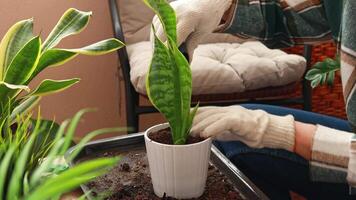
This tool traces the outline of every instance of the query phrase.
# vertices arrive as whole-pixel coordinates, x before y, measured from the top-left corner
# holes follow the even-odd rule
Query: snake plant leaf
[[[76,49],[63,49],[63,50],[80,54],[87,55],[92,55],[94,56],[106,54],[114,51],[124,46],[124,44],[120,41],[119,40],[114,38],[110,38],[110,39],[103,40],[93,44],[89,45],[88,46]]]
[[[146,89],[151,102],[166,118],[170,125],[174,144],[185,144],[191,125],[192,117],[190,113],[191,98],[192,92],[192,79],[191,70],[188,62],[184,56],[179,50],[177,46],[176,27],[176,17],[173,8],[164,0],[143,0],[157,15],[163,25],[165,34],[168,40],[167,46],[159,39],[157,37],[153,25],[152,27],[154,34],[154,51],[148,75],[146,81]]]
[[[39,36],[33,38],[27,43],[24,46],[16,55],[9,66],[4,76],[4,81],[11,84],[18,84],[20,85],[25,83],[31,76],[39,60],[41,49],[40,51],[41,41]]]
[[[154,35],[154,51],[149,70],[148,74],[146,78],[146,90],[149,98],[151,102],[156,108],[159,112],[163,114],[166,119],[169,122],[171,129],[174,142],[178,140],[183,128],[180,124],[182,124],[182,107],[181,103],[180,98],[176,98],[176,90],[180,91],[179,84],[177,78],[178,69],[174,69],[175,66],[171,57],[170,53],[164,44]]]
[[[176,22],[177,24],[176,16],[174,10],[169,4],[166,0],[143,0],[145,4],[153,10],[159,18],[162,24],[164,30],[167,36],[171,37],[172,40],[176,43],[177,43],[177,39]]]
[[[84,183],[96,177],[105,173],[110,168],[116,165],[120,158],[101,158],[81,163],[66,171],[50,179],[48,179],[42,184],[35,189],[26,199],[28,200],[49,199],[54,196],[60,194],[67,192],[83,183]]]
[[[185,134],[190,106],[191,90],[191,79],[190,69],[183,55],[182,56],[175,46],[171,52],[155,35],[154,46],[154,51],[148,75],[146,81],[147,81],[146,85],[149,98],[155,107],[163,114],[170,124],[172,132],[173,140],[175,144],[185,144]]]
[[[0,81],[0,106],[3,110],[6,106],[4,105],[9,105],[9,102],[11,105],[11,100],[12,96],[16,96],[18,94],[22,91],[26,91],[29,92],[30,90],[28,86],[24,85],[20,85],[10,84],[3,81]],[[6,114],[5,116],[7,116]]]
[[[3,72],[5,72],[7,68],[10,64],[12,60],[19,50],[32,38],[33,38],[33,19],[26,19],[28,20],[23,20],[18,22],[11,27],[7,32],[1,41],[0,46],[0,80],[3,80]]]
[[[59,80],[55,80],[47,79],[43,80],[40,84],[34,91],[27,95],[30,96],[42,96],[59,92],[64,90],[72,86],[80,81],[80,79],[78,78],[72,78],[74,79]]]
[[[30,79],[31,80],[42,71],[49,66],[53,67],[61,65],[71,60],[80,54],[87,55],[91,55],[93,56],[106,54],[116,50],[124,46],[122,42],[116,39],[112,38],[111,39],[103,40],[85,47],[74,49],[61,49],[53,48],[55,49],[50,49],[42,53],[38,64],[35,70]]]
[[[68,36],[80,33],[87,25],[89,21],[92,14],[92,12],[85,12],[72,8],[70,8],[65,12],[47,38],[44,42],[42,47],[42,51],[45,52],[45,51],[54,47],[64,38]]]
[[[179,50],[176,44],[173,44],[174,41],[168,36],[168,40],[170,44],[170,48],[169,49],[174,60],[175,65],[178,70],[178,74],[176,76],[179,80],[180,95],[180,99],[182,106],[182,111],[183,117],[181,126],[183,127],[182,134],[180,137],[185,138],[189,135],[191,124],[189,123],[190,119],[190,110],[192,91],[192,76],[190,66],[187,60],[184,56]],[[185,139],[184,141],[183,145],[184,143],[185,145]]]
[[[189,113],[188,122],[187,126],[188,130],[186,132],[187,138],[190,133],[190,129],[192,125],[194,118],[199,107],[199,101],[198,103]]]
[[[28,86],[24,85],[18,85],[7,83],[3,81],[0,81],[0,87],[3,86],[9,88],[7,89],[16,90],[24,90],[28,92],[30,91],[30,88]]]
[[[10,117],[9,115],[9,120],[11,123],[15,121],[17,116],[22,114],[22,115],[29,112],[40,100],[42,98],[38,96],[30,96],[30,97],[23,99],[24,100],[20,102],[19,105],[16,106],[11,113]]]

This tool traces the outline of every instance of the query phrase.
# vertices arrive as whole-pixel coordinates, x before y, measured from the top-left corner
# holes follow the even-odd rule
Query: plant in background
[[[191,70],[188,62],[182,53],[178,49],[176,29],[176,18],[175,13],[171,6],[164,0],[144,0],[145,3],[155,12],[162,24],[167,40],[165,45],[154,33],[154,51],[146,81],[146,88],[148,96],[152,104],[156,107],[159,112],[163,114],[169,123],[174,144],[185,144],[187,138],[189,134],[195,113],[198,108],[198,104],[191,113],[190,111],[192,90],[192,79]]]
[[[8,135],[0,136],[0,200],[5,199],[24,199],[28,200],[51,199],[59,199],[62,194],[76,188],[81,184],[85,183],[100,175],[104,174],[107,170],[118,162],[119,158],[102,158],[84,162],[74,167],[69,169],[66,163],[62,159],[64,154],[70,146],[77,125],[81,117],[87,110],[82,110],[75,115],[72,120],[66,120],[59,126],[52,122],[38,119],[34,123],[30,118],[31,114],[19,114],[16,119],[17,128],[5,127]],[[86,135],[78,144],[72,155],[68,159],[68,163],[78,154],[86,142],[92,138],[102,133],[122,131],[124,129],[114,128],[108,128],[94,131]]]
[[[65,121],[59,126],[52,122],[39,119],[33,121],[29,112],[42,96],[64,90],[78,82],[78,78],[63,80],[44,80],[31,92],[28,85],[39,73],[48,67],[58,66],[67,62],[80,54],[89,55],[101,55],[114,51],[124,45],[116,39],[107,39],[82,48],[72,49],[54,48],[62,39],[68,36],[80,33],[87,26],[92,12],[84,12],[74,9],[69,9],[64,14],[44,42],[42,44],[41,37],[33,35],[33,20],[29,19],[18,22],[10,28],[1,41],[0,46],[0,177],[0,199],[59,199],[61,194],[71,190],[106,172],[107,169],[118,162],[118,158],[100,159],[85,162],[69,170],[67,165],[63,160],[63,155],[71,145],[76,127],[81,117],[88,110],[83,110],[77,113],[71,121]],[[68,159],[69,162],[79,153],[84,144],[97,135],[108,132],[124,131],[115,127],[114,129],[102,129],[91,132],[79,142],[73,153]]]
[[[53,80],[47,79],[42,81],[35,89],[30,92],[28,85],[39,73],[48,67],[53,67],[61,65],[69,61],[80,54],[87,55],[102,55],[114,51],[123,46],[123,43],[118,40],[113,38],[101,41],[85,47],[73,49],[56,48],[57,44],[64,38],[68,36],[80,33],[87,26],[92,12],[84,12],[71,8],[65,12],[47,38],[42,42],[40,36],[33,36],[33,19],[29,19],[18,22],[10,28],[1,41],[0,46],[0,125],[7,123],[12,124],[15,120],[17,115],[31,109],[39,100],[41,96],[61,91],[71,86],[80,80],[77,78],[62,80]],[[27,94],[20,96],[21,91],[26,91]]]
[[[340,56],[336,56],[336,58],[335,59],[327,58],[325,59],[321,62],[317,62],[307,73],[305,77],[307,80],[311,81],[311,87],[314,88],[318,86],[319,85],[324,85],[325,83],[330,86],[333,85],[334,80],[336,71],[340,70]]]

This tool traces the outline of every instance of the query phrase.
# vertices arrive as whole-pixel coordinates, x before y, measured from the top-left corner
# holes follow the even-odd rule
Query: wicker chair
[[[231,105],[239,103],[261,103],[282,105],[301,104],[304,110],[311,111],[311,89],[308,82],[304,80],[296,82],[284,86],[276,87],[271,87],[240,93],[223,94],[201,95],[192,97],[193,106],[199,101],[201,106],[212,105],[220,106],[227,105]],[[138,93],[137,93],[130,81],[130,66],[127,53],[126,48],[123,48],[118,51],[119,62],[122,72],[125,85],[126,110],[127,126],[132,128],[131,132],[133,133],[139,131],[139,115],[158,112],[153,106],[143,106],[139,104],[139,97],[146,98],[148,97]],[[109,4],[112,21],[115,37],[125,43],[125,38],[123,34],[119,11],[116,0],[109,0]],[[304,56],[307,61],[307,67],[310,67],[311,51],[311,45],[304,45]],[[300,84],[302,84],[302,95],[299,97],[291,97],[295,92]]]

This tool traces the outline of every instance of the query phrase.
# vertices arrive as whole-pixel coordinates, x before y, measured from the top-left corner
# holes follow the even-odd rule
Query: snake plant
[[[123,46],[123,43],[115,39],[107,39],[84,47],[72,49],[58,48],[56,47],[63,38],[80,33],[87,25],[92,14],[91,12],[84,12],[71,8],[66,11],[55,26],[46,39],[42,41],[41,36],[33,34],[33,19],[22,20],[13,25],[1,40],[0,47],[0,124],[14,122],[18,114],[28,111],[37,103],[42,96],[61,91],[77,83],[80,79],[76,78],[61,80],[54,80],[48,79],[44,80],[35,88],[31,91],[28,85],[40,72],[49,67],[54,67],[59,66],[71,60],[80,54],[87,55],[102,55],[114,51]]]
[[[154,34],[154,51],[146,81],[146,88],[149,99],[158,111],[162,113],[170,125],[174,145],[175,144],[185,144],[187,138],[189,134],[193,119],[198,106],[195,107],[191,113],[190,111],[192,88],[192,79],[191,70],[188,62],[182,53],[179,51],[177,42],[176,19],[175,13],[172,7],[164,0],[144,0],[145,3],[155,12],[162,24],[167,40],[166,44],[162,41]]]

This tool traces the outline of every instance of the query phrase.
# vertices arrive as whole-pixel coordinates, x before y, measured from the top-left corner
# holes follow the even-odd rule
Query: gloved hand
[[[293,151],[295,142],[295,130],[294,119],[292,115],[283,116],[279,116],[268,114],[267,112],[260,110],[250,110],[240,106],[230,106],[228,107],[203,107],[199,108],[194,119],[191,131],[191,135],[199,135],[204,138],[213,137],[218,140],[237,140],[243,142],[249,146],[255,148],[261,148],[266,147],[271,148],[284,149],[289,151]]]
[[[177,0],[170,3],[176,13],[177,21],[177,29],[178,45],[181,45],[187,38],[191,33],[196,31],[210,33],[214,31],[218,26],[221,19],[226,10],[229,8],[232,3],[232,0]],[[163,41],[167,41],[164,35],[163,28],[157,16],[155,16],[152,23],[156,30],[156,35]],[[151,39],[153,38],[151,31]]]

